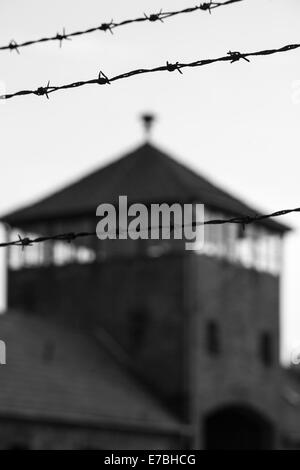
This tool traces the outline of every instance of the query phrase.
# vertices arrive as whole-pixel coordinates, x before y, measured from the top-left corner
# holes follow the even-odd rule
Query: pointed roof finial
[[[146,113],[142,115],[141,118],[143,122],[145,133],[145,138],[147,142],[150,140],[150,137],[154,121],[155,121],[155,115],[150,113]]]

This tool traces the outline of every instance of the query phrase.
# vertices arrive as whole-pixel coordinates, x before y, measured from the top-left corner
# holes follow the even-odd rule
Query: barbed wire
[[[242,60],[250,62],[250,57],[262,56],[266,56],[293,50],[300,48],[300,44],[290,44],[280,48],[263,50],[259,51],[242,53],[237,51],[229,51],[226,56],[212,59],[202,59],[187,63],[182,63],[178,62],[172,63],[166,62],[166,65],[156,67],[148,69],[138,69],[123,73],[109,78],[102,70],[99,73],[97,78],[84,81],[79,81],[59,86],[51,86],[49,80],[45,87],[41,86],[34,90],[23,90],[9,94],[0,95],[0,100],[7,100],[19,96],[30,95],[45,96],[49,100],[49,94],[60,90],[64,90],[81,87],[87,85],[95,84],[100,85],[109,85],[116,81],[138,75],[167,71],[170,72],[177,71],[182,75],[182,69],[187,68],[199,67],[219,62],[227,62],[234,63]]]
[[[170,228],[173,230],[186,227],[194,227],[210,225],[239,224],[244,230],[247,225],[278,217],[293,213],[300,212],[300,207],[297,208],[280,210],[269,214],[250,216],[233,217],[226,219],[214,219],[201,222],[194,222],[190,224],[170,224],[168,227],[164,225],[151,226],[144,229],[127,230],[115,228],[114,232],[116,235],[135,232],[136,233],[150,232],[152,230],[160,230],[166,228]],[[70,243],[76,239],[94,236],[97,236],[96,230],[92,232],[73,232],[65,233],[49,236],[43,236],[35,238],[22,237],[18,234],[18,239],[0,244],[0,248],[14,246],[19,246],[24,248],[49,241],[58,241]]]
[[[214,9],[224,6],[243,1],[245,0],[228,0],[224,2],[215,2],[211,0],[211,1],[199,4],[199,5],[175,11],[165,11],[160,10],[158,13],[154,13],[133,19],[127,19],[120,22],[114,22],[112,19],[110,22],[102,23],[98,26],[69,33],[66,32],[64,27],[62,33],[58,33],[54,36],[48,37],[44,37],[39,39],[26,41],[18,44],[15,40],[11,40],[9,44],[5,46],[1,46],[0,50],[6,50],[15,51],[20,55],[20,49],[26,47],[36,44],[49,42],[58,41],[60,46],[61,47],[64,40],[70,40],[74,37],[90,34],[99,31],[107,32],[108,31],[113,34],[113,30],[119,27],[135,23],[148,22],[155,22],[159,21],[162,22],[166,19],[182,14],[194,12],[198,10],[211,12]]]

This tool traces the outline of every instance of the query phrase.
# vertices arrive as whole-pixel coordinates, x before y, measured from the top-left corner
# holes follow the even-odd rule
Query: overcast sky
[[[299,174],[300,136],[300,50],[261,58],[253,58],[252,62],[220,63],[197,69],[185,69],[183,73],[161,73],[129,78],[104,87],[91,86],[52,94],[49,101],[44,97],[19,97],[0,104],[1,152],[0,191],[0,213],[24,204],[101,165],[137,145],[143,136],[137,116],[144,111],[152,111],[159,117],[154,134],[154,142],[179,159],[246,201],[267,212],[279,209],[300,206]],[[169,19],[164,22],[135,24],[116,29],[114,35],[101,32],[65,41],[61,50],[56,42],[22,49],[21,54],[0,51],[0,80],[9,92],[46,85],[48,80],[55,85],[85,79],[96,78],[101,68],[108,76],[142,67],[150,67],[176,61],[188,61],[225,55],[229,50],[252,51],[300,42],[300,0],[246,0],[242,3],[213,10],[212,15],[201,11]],[[55,34],[65,27],[67,32],[96,25],[112,19],[116,21],[162,10],[172,10],[195,5],[195,0],[83,0],[0,0],[0,46],[12,40],[21,41]],[[298,281],[300,277],[300,214],[281,219],[296,229],[286,242],[282,317],[283,355],[288,360],[290,350],[300,344],[300,303]],[[1,305],[4,301],[4,289],[1,289]]]

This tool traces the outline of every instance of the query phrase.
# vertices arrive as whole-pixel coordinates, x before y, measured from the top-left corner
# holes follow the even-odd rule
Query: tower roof
[[[259,214],[256,210],[216,186],[166,154],[151,144],[146,143],[135,150],[58,191],[44,198],[37,202],[3,216],[1,220],[13,226],[21,226],[29,223],[56,218],[88,214],[92,216],[96,214],[96,209],[100,203],[108,203],[117,204],[119,195],[127,195],[129,203],[138,202],[143,203],[166,202],[177,202],[181,203],[198,202],[220,211],[237,216],[253,216]],[[285,232],[289,228],[274,220],[267,219],[259,223],[277,232]]]

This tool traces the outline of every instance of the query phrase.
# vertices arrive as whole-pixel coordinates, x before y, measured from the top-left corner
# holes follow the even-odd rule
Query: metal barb
[[[62,45],[63,40],[71,40],[71,38],[66,34],[65,29],[66,28],[63,28],[63,32],[62,34],[58,33],[57,32],[56,38],[59,42],[60,43],[59,46],[61,49]]]
[[[158,20],[162,22],[163,24],[163,19],[161,18],[162,12],[162,8],[159,13],[155,14],[151,14],[148,16],[144,13],[145,18],[149,21],[152,22],[158,21]]]
[[[32,246],[32,241],[31,239],[27,237],[23,238],[19,235],[18,234],[18,239],[19,239],[17,243],[19,245],[22,247],[22,251],[24,251],[24,249],[28,246]]]
[[[218,5],[217,4],[213,4],[211,0],[209,3],[207,2],[200,4],[199,9],[205,11],[209,11],[209,14],[211,14],[211,10],[214,5]]]
[[[104,31],[104,32],[109,31],[110,31],[111,34],[113,34],[112,27],[116,26],[115,25],[113,21],[113,18],[110,23],[102,23],[99,27],[98,29]]]
[[[9,44],[9,48],[12,52],[12,50],[16,50],[16,51],[20,56],[19,46],[16,42],[15,40],[11,40]]]
[[[166,65],[166,69],[170,72],[172,72],[176,70],[181,74],[182,74],[182,71],[181,71],[179,62],[177,62],[174,64],[172,64],[167,61]]]
[[[101,85],[107,84],[111,84],[108,78],[104,73],[104,72],[100,70],[98,77],[98,83]]]
[[[63,241],[67,241],[67,243],[71,244],[71,242],[75,240],[77,237],[75,233],[73,232],[65,234],[64,234],[60,237],[58,238]]]
[[[237,51],[229,51],[227,54],[232,58],[231,63],[238,61],[242,59],[248,62],[250,62],[250,60],[243,54]]]
[[[48,93],[50,86],[50,82],[49,80],[46,87],[40,87],[33,93],[36,94],[38,96],[43,96],[45,95],[48,100],[49,98]]]

